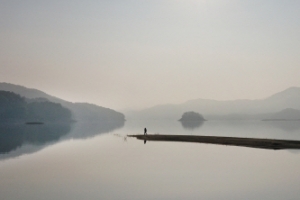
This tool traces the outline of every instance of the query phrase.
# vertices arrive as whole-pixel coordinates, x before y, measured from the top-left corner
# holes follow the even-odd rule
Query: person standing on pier
[[[148,129],[144,128],[144,135],[147,135],[147,130]]]

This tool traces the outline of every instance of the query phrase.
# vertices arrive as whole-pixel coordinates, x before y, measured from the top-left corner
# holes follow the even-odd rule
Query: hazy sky
[[[0,5],[0,82],[8,82],[42,90],[50,94],[67,100],[89,102],[116,109],[133,108],[142,108],[163,103],[180,103],[190,99],[205,98],[222,100],[246,98],[251,99],[262,98],[292,86],[300,86],[300,1],[294,0],[226,0],[106,0],[108,1],[92,0],[81,1],[77,0],[52,1],[28,0],[1,0]]]

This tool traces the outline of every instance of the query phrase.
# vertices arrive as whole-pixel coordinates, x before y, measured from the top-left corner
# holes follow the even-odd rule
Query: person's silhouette
[[[147,130],[148,129],[144,128],[144,135],[147,135]]]

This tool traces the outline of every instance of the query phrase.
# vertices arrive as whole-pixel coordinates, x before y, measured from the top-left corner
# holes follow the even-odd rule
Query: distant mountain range
[[[69,102],[59,98],[52,96],[41,91],[36,89],[27,88],[23,86],[6,83],[0,83],[0,90],[5,91],[9,91],[18,94],[23,97],[27,98],[27,102],[39,102],[48,101],[61,104],[64,107],[68,108],[72,113],[74,120],[79,121],[87,121],[91,122],[96,121],[111,121],[115,120],[120,121],[125,121],[125,116],[121,113],[111,109],[87,103],[75,103]]]
[[[221,101],[205,99],[199,99],[191,100],[181,104],[173,105],[175,104],[160,105],[139,111],[134,111],[126,113],[126,117],[134,119],[179,119],[184,112],[192,111],[200,113],[207,119],[233,120],[260,119],[271,119],[285,116],[289,116],[289,118],[298,118],[298,110],[300,110],[300,87],[292,87],[264,99],[252,100],[237,100]]]
[[[292,87],[264,99],[252,100],[235,100],[223,101],[204,99],[194,99],[181,104],[175,104],[158,105],[144,110],[127,112],[126,113],[127,118],[132,119],[172,119],[177,120],[181,117],[183,113],[191,111],[201,113],[205,119],[228,120],[250,120],[248,119],[269,120],[300,120],[300,87]],[[72,111],[73,119],[79,121],[98,121],[125,120],[124,114],[111,109],[87,103],[72,103],[45,93],[36,89],[32,89],[21,86],[8,83],[0,83],[0,90],[13,92],[27,98],[27,102],[39,102],[48,101],[58,103]]]

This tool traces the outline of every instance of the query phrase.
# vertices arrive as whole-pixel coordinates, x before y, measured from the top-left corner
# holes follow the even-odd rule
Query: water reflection
[[[67,138],[76,139],[85,139],[93,137],[100,134],[112,132],[113,131],[119,129],[123,127],[125,123],[124,121],[108,121],[110,122],[94,123],[77,123],[72,127],[72,131],[67,136]]]
[[[59,141],[60,138],[70,132],[71,128],[70,124],[61,123],[63,124],[37,125],[25,125],[21,124],[17,125],[9,124],[0,124],[0,154],[7,153],[16,149],[24,144],[43,145],[49,142],[54,142]]]
[[[282,130],[286,132],[292,132],[299,131],[300,129],[300,121],[265,121],[265,124]]]
[[[192,130],[200,128],[204,123],[204,121],[180,121],[183,128],[188,130]]]
[[[44,148],[49,145],[65,140],[74,139],[84,139],[93,137],[97,135],[109,132],[124,127],[124,121],[109,121],[111,122],[99,123],[72,123],[74,124],[66,123],[49,124],[39,125],[11,124],[0,124],[0,159],[15,157],[25,154],[30,153],[36,152]]]

